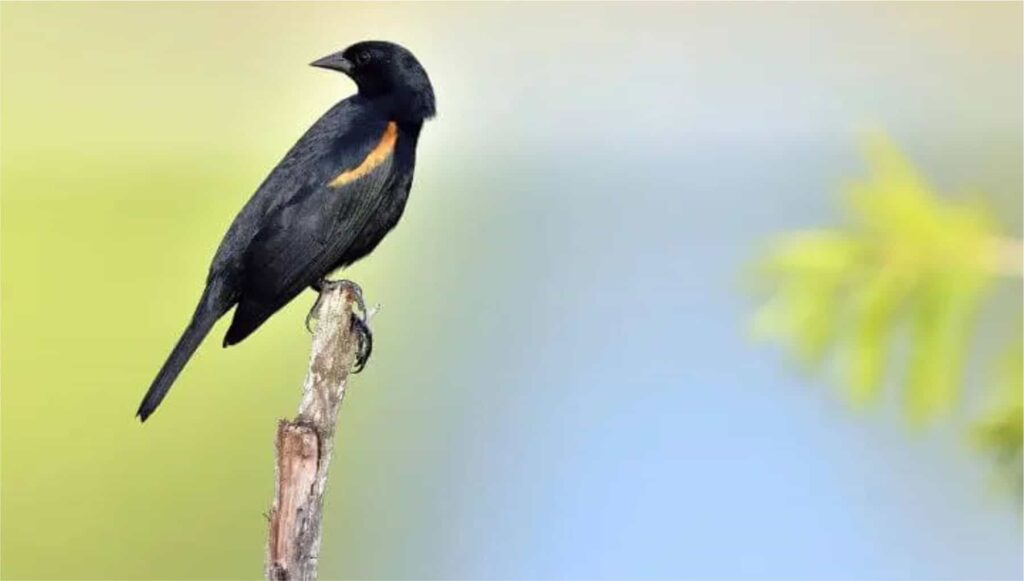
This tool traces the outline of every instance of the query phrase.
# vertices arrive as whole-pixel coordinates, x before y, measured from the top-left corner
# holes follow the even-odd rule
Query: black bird
[[[417,141],[424,121],[435,115],[435,98],[427,73],[410,51],[394,43],[367,40],[316,61],[310,65],[342,72],[354,80],[359,92],[335,105],[308,130],[277,165],[233,221],[214,256],[203,293],[191,321],[142,400],[136,415],[144,422],[159,405],[184,366],[218,319],[237,305],[230,328],[223,341],[225,347],[240,342],[308,286],[318,290],[332,271],[350,264],[370,253],[401,218],[412,184]]]

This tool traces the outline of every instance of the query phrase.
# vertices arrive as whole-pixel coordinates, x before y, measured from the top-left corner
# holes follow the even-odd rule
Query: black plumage
[[[433,89],[424,69],[409,51],[391,42],[366,41],[319,60],[311,65],[343,72],[355,81],[359,92],[332,107],[299,140],[273,170],[231,224],[214,257],[203,294],[187,328],[156,377],[138,409],[137,416],[144,422],[161,402],[175,379],[217,320],[235,306],[233,320],[223,342],[225,347],[242,341],[305,288],[316,285],[335,269],[351,264],[371,252],[400,219],[412,184],[417,141],[424,121],[435,114]]]

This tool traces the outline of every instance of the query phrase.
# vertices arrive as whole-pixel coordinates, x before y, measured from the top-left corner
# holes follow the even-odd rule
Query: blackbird
[[[218,319],[235,306],[232,322],[223,341],[225,347],[240,342],[306,288],[322,289],[332,271],[351,264],[370,253],[400,220],[412,185],[417,143],[424,122],[435,115],[435,97],[427,73],[410,51],[392,42],[364,41],[310,63],[314,66],[344,73],[354,81],[359,91],[330,108],[292,147],[234,219],[213,258],[203,292],[191,320],[141,402],[136,416],[144,422],[160,404],[178,375]],[[356,364],[357,370],[365,364],[372,343],[368,327],[357,317],[364,345]],[[351,284],[361,304],[361,296],[356,285]]]

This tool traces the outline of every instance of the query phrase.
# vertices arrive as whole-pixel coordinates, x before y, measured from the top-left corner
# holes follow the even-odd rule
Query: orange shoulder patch
[[[344,171],[335,177],[328,185],[333,188],[338,188],[354,181],[366,175],[382,164],[392,153],[397,139],[397,124],[391,120],[387,125],[382,137],[378,143],[358,166]]]

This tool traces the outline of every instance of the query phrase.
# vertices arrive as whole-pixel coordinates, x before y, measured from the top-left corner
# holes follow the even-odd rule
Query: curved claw
[[[308,313],[305,319],[305,327],[310,334],[314,334],[314,330],[312,329],[310,324],[312,320],[317,320],[319,311],[322,301],[322,294],[317,296],[317,298],[314,304]]]
[[[352,373],[358,373],[363,370],[372,352],[373,344],[373,337],[372,332],[364,319],[353,313],[351,316],[352,325],[353,329],[357,335],[358,346],[355,363]]]

